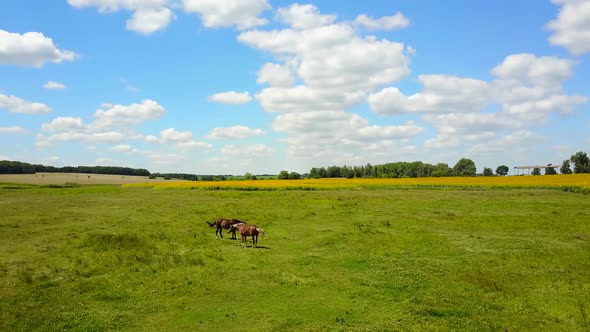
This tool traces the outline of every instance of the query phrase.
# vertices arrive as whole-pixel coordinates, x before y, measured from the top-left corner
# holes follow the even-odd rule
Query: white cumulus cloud
[[[252,98],[248,92],[243,92],[241,93],[233,91],[228,91],[230,92],[225,92],[214,94],[208,97],[208,100],[213,102],[236,105],[243,104],[250,102]]]
[[[138,152],[138,150],[131,147],[130,145],[126,144],[118,144],[120,145],[116,145],[111,148],[112,151],[126,153],[134,153]]]
[[[133,12],[132,17],[126,21],[126,29],[148,35],[160,30],[165,29],[174,16],[170,9],[171,1],[167,0],[67,0],[70,5],[77,8],[92,7],[97,7],[100,13],[104,13],[115,12],[121,10],[128,10]]]
[[[180,148],[185,149],[209,149],[212,147],[209,143],[197,141],[193,140],[192,132],[188,131],[178,131],[173,128],[169,128],[160,132],[161,137],[160,141],[165,144],[171,144],[175,145]]]
[[[64,89],[67,87],[63,84],[58,82],[51,81],[48,81],[43,87],[46,89]]]
[[[295,29],[307,29],[330,24],[336,20],[336,15],[321,15],[318,8],[316,6],[309,4],[303,5],[295,3],[286,8],[281,8],[277,10],[277,18],[281,21]]]
[[[279,132],[288,134],[288,137],[281,140],[287,147],[287,154],[290,159],[305,161],[317,164],[317,160],[331,160],[331,162],[348,164],[366,162],[367,158],[374,160],[374,151],[367,148],[371,146],[376,148],[391,145],[396,147],[389,150],[389,155],[400,148],[392,140],[400,141],[410,139],[423,132],[423,128],[412,121],[403,124],[386,126],[370,125],[368,120],[356,114],[343,111],[324,111],[279,114],[272,124],[273,129]]]
[[[368,101],[371,108],[374,112],[385,115],[389,115],[413,112],[435,112],[439,113],[460,112],[469,112],[478,111],[486,105],[489,101],[489,90],[488,83],[480,80],[470,79],[444,75],[420,75],[419,80],[424,86],[424,90],[420,93],[409,96],[405,96],[400,90],[394,87],[385,88],[381,91],[369,96]]]
[[[244,156],[249,158],[256,157],[267,156],[272,155],[275,151],[274,149],[266,145],[262,144],[255,144],[253,145],[227,145],[222,147],[221,151],[222,155],[229,156]]]
[[[158,119],[165,113],[165,109],[155,101],[147,99],[138,104],[125,105],[113,104],[102,104],[100,108],[95,112],[94,116],[96,120],[93,122],[92,126],[100,128],[131,126],[148,120]]]
[[[270,84],[255,94],[255,99],[266,112],[279,113],[275,116],[272,126],[273,130],[286,134],[280,141],[286,145],[288,159],[308,163],[320,160],[351,161],[366,156],[364,148],[369,145],[386,146],[385,140],[400,140],[411,139],[423,130],[417,123],[409,123],[377,126],[369,124],[368,120],[347,110],[356,105],[366,102],[368,95],[385,86],[397,82],[410,74],[408,49],[403,43],[363,35],[356,22],[336,22],[337,16],[323,14],[313,5],[294,4],[277,10],[276,19],[287,27],[270,30],[252,30],[240,33],[238,41],[274,56],[274,61],[264,64],[258,73],[257,82]]]
[[[542,115],[551,112],[568,113],[573,106],[586,102],[587,98],[583,96],[571,95],[564,95],[562,91],[564,82],[571,76],[573,64],[571,61],[553,57],[540,57],[530,54],[515,54],[508,56],[497,66],[490,71],[496,78],[490,82],[479,80],[446,75],[420,75],[419,80],[424,86],[423,91],[409,96],[404,95],[398,88],[388,87],[369,96],[368,100],[371,110],[379,114],[390,115],[405,113],[478,113],[488,106],[496,104],[501,105],[505,113],[538,113]]]
[[[545,139],[542,136],[529,130],[519,130],[503,136],[496,140],[487,140],[475,145],[471,149],[472,151],[481,153],[498,152],[502,152],[506,151],[506,147],[510,147],[520,153],[525,154],[531,153],[528,147]]]
[[[175,165],[177,164],[185,158],[183,157],[185,156],[174,153],[147,152],[146,156],[154,163],[160,165]]]
[[[22,134],[24,135],[32,133],[28,130],[20,126],[11,126],[9,127],[0,127],[0,134]]]
[[[114,12],[123,9],[133,9],[148,8],[161,7],[165,5],[170,1],[167,0],[68,0],[69,4],[77,8],[90,7],[98,7],[99,11],[102,13]]]
[[[4,64],[34,67],[41,68],[46,62],[58,63],[75,60],[78,56],[74,52],[60,49],[54,44],[52,39],[39,32],[29,32],[22,34],[9,32],[4,30],[0,30],[0,63]]]
[[[584,53],[590,52],[590,2],[585,0],[552,0],[556,4],[561,5],[558,17],[547,24],[547,27],[555,32],[549,38],[550,43],[557,46],[561,46],[567,48],[573,55],[580,55]]]
[[[298,114],[294,113],[282,114],[276,117],[272,126],[276,131],[317,138],[322,139],[337,140],[341,140],[356,144],[361,145],[360,141],[368,139],[401,138],[410,138],[421,133],[424,129],[412,121],[404,124],[395,126],[383,126],[369,125],[368,120],[356,114],[342,111],[315,111]]]
[[[126,144],[121,144],[112,147],[111,150],[118,152],[128,152],[132,150],[131,146]]]
[[[192,140],[192,133],[189,131],[180,132],[173,128],[169,128],[160,132],[162,140],[162,141],[166,143],[171,142],[184,142]]]
[[[505,58],[502,63],[491,70],[492,74],[498,77],[499,80],[547,88],[560,87],[563,82],[571,76],[572,68],[574,64],[572,61],[555,57],[538,57],[532,54],[523,53],[510,55]]]
[[[183,6],[185,11],[189,13],[194,13],[200,16],[203,26],[210,28],[215,28],[236,26],[239,29],[246,29],[266,24],[267,20],[258,16],[263,12],[271,8],[266,0],[251,0],[247,1],[239,0],[183,0]]]
[[[292,69],[288,65],[284,65],[273,63],[267,63],[259,70],[258,74],[257,83],[261,84],[268,83],[272,87],[289,87],[295,85],[295,77]]]
[[[386,16],[376,19],[375,19],[364,14],[360,15],[355,19],[355,23],[365,27],[369,30],[392,30],[401,29],[406,27],[410,24],[410,20],[403,15],[403,14],[399,12],[391,16]]]
[[[496,141],[507,142],[529,136],[522,133],[532,132],[531,128],[548,123],[550,114],[567,114],[572,112],[575,106],[588,102],[588,97],[577,95],[568,95],[563,92],[563,84],[571,76],[574,62],[556,57],[542,57],[531,54],[514,54],[508,56],[499,64],[489,71],[495,78],[489,82],[467,78],[445,75],[419,75],[419,81],[425,86],[421,92],[406,97],[397,87],[388,87],[369,96],[368,100],[371,110],[382,115],[395,115],[407,113],[423,114],[422,120],[430,123],[437,131],[437,135],[425,141],[424,146],[433,149],[450,148],[471,145],[474,152],[482,153],[500,147],[487,142]],[[513,136],[517,132],[523,135]]]
[[[154,144],[159,142],[159,138],[157,136],[153,135],[147,135],[142,137],[144,141]]]
[[[51,108],[44,104],[40,103],[27,101],[15,96],[4,95],[0,93],[0,109],[6,109],[11,112],[15,113],[28,114],[43,114],[51,112]]]
[[[291,112],[303,112],[323,110],[333,110],[344,109],[363,101],[367,97],[363,91],[341,91],[330,89],[316,89],[303,85],[299,85],[294,87],[273,87],[264,89],[255,96],[258,101],[265,111],[286,113]]]
[[[61,143],[79,143],[88,145],[103,144],[119,144],[112,147],[113,151],[124,152],[137,152],[137,150],[125,151],[123,140],[142,140],[151,143],[162,143],[162,140],[154,136],[145,136],[136,132],[134,126],[148,120],[159,118],[166,110],[156,102],[151,100],[145,100],[141,103],[128,105],[103,104],[94,114],[95,120],[87,124],[79,117],[57,117],[48,122],[41,125],[41,134],[37,135],[37,147],[42,148],[52,144]]]
[[[68,132],[85,130],[85,127],[81,118],[77,117],[58,117],[53,119],[50,123],[46,123],[42,124],[41,129],[42,131],[51,132]]]
[[[178,143],[178,147],[182,149],[188,150],[189,149],[208,150],[212,148],[212,145],[208,143],[199,141],[191,140],[192,141],[180,142]]]
[[[165,28],[169,23],[173,17],[172,11],[169,8],[163,7],[161,8],[155,8],[141,9],[137,10],[133,13],[132,18],[127,21],[126,24],[127,29],[148,35]]]
[[[242,42],[253,47],[270,52],[283,60],[286,56],[290,62],[298,64],[296,72],[300,79],[308,86],[317,89],[338,89],[345,92],[352,90],[370,90],[375,87],[397,81],[409,74],[409,59],[404,53],[404,44],[384,40],[378,40],[373,37],[360,37],[349,24],[334,24],[298,31],[289,29],[265,31],[256,30],[243,33],[237,38]]]
[[[204,138],[211,139],[243,139],[255,136],[259,136],[264,135],[264,131],[260,129],[254,129],[244,126],[232,126],[234,127],[218,128],[213,128]]]
[[[92,133],[82,132],[66,132],[58,133],[47,136],[41,134],[37,136],[37,147],[41,148],[51,144],[67,142],[70,143],[95,144],[112,144],[120,142],[125,139],[125,135],[119,132],[109,131],[107,132]]]
[[[366,138],[373,139],[377,138],[381,139],[392,138],[407,138],[418,135],[424,131],[424,128],[418,125],[414,121],[410,121],[406,123],[401,125],[387,126],[378,126],[376,125],[359,128],[357,132],[360,138]]]

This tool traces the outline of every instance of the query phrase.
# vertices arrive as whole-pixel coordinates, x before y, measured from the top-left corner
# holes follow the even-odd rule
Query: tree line
[[[452,167],[445,163],[431,164],[419,161],[411,162],[398,162],[375,165],[367,164],[363,166],[341,166],[313,167],[307,175],[283,170],[278,174],[278,179],[323,178],[409,178],[424,177],[469,176],[476,176],[476,166],[472,159],[462,158]],[[151,173],[146,169],[112,166],[74,166],[57,167],[38,164],[32,164],[16,161],[1,160],[0,165],[0,174],[33,174],[37,172],[81,173],[98,174],[147,176],[151,178],[162,177],[166,179],[182,179],[192,181],[223,181],[233,176],[229,175],[198,175],[186,173]],[[580,151],[574,154],[568,159],[564,160],[560,168],[561,174],[582,173],[590,173],[590,159],[585,152]],[[501,165],[496,168],[496,175],[503,176],[508,175],[509,167],[505,165]],[[485,166],[481,175],[486,176],[493,176],[494,174],[491,168]],[[557,174],[555,168],[548,166],[545,170],[545,175]],[[247,172],[243,178],[249,180],[256,180],[257,176]],[[540,168],[534,168],[532,174],[537,175],[541,174]]]
[[[586,152],[580,151],[571,156],[570,159],[567,159],[562,162],[560,169],[561,174],[584,173],[590,173],[590,159]],[[558,174],[554,167],[546,167],[545,170],[545,175],[553,175]],[[541,175],[541,168],[533,168],[531,175]],[[548,164],[547,166],[552,166],[552,164]],[[573,172],[572,169],[572,163],[573,165]]]
[[[435,165],[419,161],[411,162],[398,162],[373,165],[369,163],[364,166],[341,166],[313,167],[309,173],[309,178],[402,178],[431,177],[460,176],[476,176],[476,167],[474,162],[470,159],[466,158],[462,158],[452,167],[445,163],[439,163]]]
[[[419,161],[411,162],[398,162],[375,165],[369,163],[364,166],[340,166],[314,167],[303,177],[318,178],[404,178],[429,177],[464,176],[476,176],[476,166],[472,159],[462,158],[452,167],[445,163],[431,164]],[[590,173],[590,160],[585,152],[580,151],[570,157],[570,159],[564,161],[560,169],[561,174],[582,173]],[[509,171],[509,167],[505,165],[499,165],[495,171],[495,175],[502,176],[508,175]],[[299,178],[295,172],[281,171],[279,178],[288,179],[294,179]],[[493,170],[485,166],[481,175],[486,176],[494,176]],[[546,175],[557,174],[556,169],[552,167],[548,167],[544,170]],[[532,175],[540,175],[540,169],[534,169]],[[573,172],[570,166],[573,164]],[[549,164],[546,166],[553,166]]]
[[[16,161],[0,160],[0,174],[33,174],[38,172],[55,173],[78,173],[93,174],[116,175],[141,176],[146,176],[152,179],[159,177],[166,179],[182,179],[192,181],[221,181],[226,180],[228,176],[224,175],[198,175],[186,173],[151,173],[145,169],[114,166],[69,166],[61,167],[47,166],[40,164],[33,164]]]
[[[155,179],[159,177],[166,179],[182,179],[190,181],[197,181],[199,180],[199,176],[194,174],[182,173],[151,173],[149,176],[150,179]]]
[[[150,172],[145,169],[141,169],[125,167],[111,166],[69,166],[61,167],[47,166],[39,164],[32,164],[16,161],[1,160],[0,163],[0,174],[33,174],[38,172],[57,173],[78,173],[97,174],[118,175],[141,176],[150,176]]]
[[[559,171],[563,174],[572,174],[571,164],[573,163],[574,166],[573,173],[590,173],[590,159],[586,152],[580,151],[571,156],[569,160],[564,160]]]

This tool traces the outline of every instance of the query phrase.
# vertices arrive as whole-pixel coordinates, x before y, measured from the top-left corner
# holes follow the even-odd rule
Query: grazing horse
[[[228,233],[231,232],[232,234],[232,239],[237,239],[237,237],[235,233],[235,227],[232,232],[232,230],[231,225],[238,224],[245,224],[244,222],[236,219],[227,219],[221,218],[216,220],[212,223],[206,222],[210,227],[217,226],[216,231],[216,240],[217,238],[218,232],[222,239],[223,238],[222,231],[222,229],[229,229]]]
[[[263,229],[259,228],[255,225],[249,225],[241,223],[233,224],[229,227],[234,230],[236,229],[240,232],[242,241],[242,247],[247,246],[246,240],[247,236],[251,236],[253,244],[252,248],[257,247],[258,238],[258,234],[262,234],[264,238],[265,234]]]

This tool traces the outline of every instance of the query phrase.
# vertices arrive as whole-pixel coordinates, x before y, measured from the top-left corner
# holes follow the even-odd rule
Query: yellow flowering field
[[[438,187],[551,187],[559,188],[569,187],[590,189],[590,174],[572,174],[567,175],[521,176],[487,177],[438,177],[383,179],[361,178],[348,179],[342,178],[318,179],[283,180],[244,180],[222,181],[197,181],[189,182],[185,181],[179,182],[174,181],[154,183],[141,183],[125,184],[122,186],[133,187],[180,188],[214,190],[232,189],[239,190],[277,190],[300,189],[306,190],[321,189],[352,189],[413,186]]]

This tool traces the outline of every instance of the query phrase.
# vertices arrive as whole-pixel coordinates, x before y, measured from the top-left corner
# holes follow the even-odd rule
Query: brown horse
[[[232,234],[232,239],[237,239],[237,237],[235,231],[235,227],[232,232],[232,230],[231,225],[238,224],[245,224],[244,222],[236,219],[231,219],[219,218],[212,223],[206,222],[210,227],[217,226],[216,231],[216,240],[217,238],[218,232],[222,239],[223,238],[222,231],[222,229],[229,229],[228,233],[231,232]]]
[[[238,223],[230,225],[230,229],[236,229],[240,232],[242,241],[242,247],[247,246],[246,240],[247,236],[251,236],[253,244],[252,248],[257,247],[258,237],[260,233],[265,237],[265,233],[263,229],[259,228],[255,225],[250,225]]]

